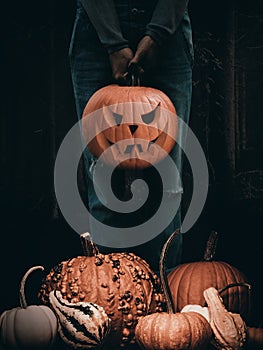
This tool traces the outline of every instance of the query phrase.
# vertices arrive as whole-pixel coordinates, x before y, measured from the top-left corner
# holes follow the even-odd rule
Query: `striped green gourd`
[[[49,296],[51,306],[58,319],[59,326],[58,331],[62,340],[72,348],[77,349],[90,349],[98,347],[102,345],[110,330],[110,319],[102,307],[90,302],[84,302],[70,303],[65,298],[64,300],[60,291],[52,291]]]

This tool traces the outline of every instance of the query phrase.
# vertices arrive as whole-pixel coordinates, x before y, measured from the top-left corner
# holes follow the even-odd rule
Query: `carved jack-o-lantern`
[[[159,90],[152,88],[137,86],[127,86],[109,85],[97,91],[89,100],[84,110],[82,118],[82,128],[84,138],[91,153],[97,157],[101,156],[103,161],[113,166],[118,166],[124,168],[144,168],[161,160],[171,151],[175,143],[178,126],[178,122],[174,106],[171,101],[164,93]]]

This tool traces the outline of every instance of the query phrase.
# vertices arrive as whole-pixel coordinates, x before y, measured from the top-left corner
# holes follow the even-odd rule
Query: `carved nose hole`
[[[138,127],[138,125],[129,125],[130,130],[132,135],[134,134]]]

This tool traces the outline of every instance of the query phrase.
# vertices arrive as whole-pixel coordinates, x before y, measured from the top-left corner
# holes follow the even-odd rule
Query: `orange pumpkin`
[[[122,168],[136,168],[140,169],[156,163],[163,159],[172,149],[175,143],[177,132],[178,122],[174,106],[170,99],[162,91],[153,88],[138,86],[129,86],[109,85],[95,92],[88,102],[84,110],[82,117],[82,127],[84,139],[86,140],[89,151],[97,157],[104,156],[103,161],[115,167],[118,166]]]
[[[222,290],[221,295],[223,299],[225,307],[230,311],[236,313],[240,313],[244,320],[248,318],[250,311],[250,289],[244,274],[235,267],[223,261],[213,261],[213,256],[215,252],[217,239],[217,232],[212,232],[208,241],[206,250],[203,261],[187,263],[180,265],[168,274],[168,281],[172,296],[173,302],[177,311],[181,311],[185,305],[192,304],[204,305],[205,301],[203,294],[204,290],[210,287],[213,287],[218,290],[224,289],[225,286],[238,283],[246,285],[244,286],[239,286],[229,289]]]
[[[132,253],[113,253],[104,255],[99,252],[96,246],[88,235],[90,241],[85,239],[85,236],[81,236],[86,245],[85,250],[87,256],[79,256],[62,262],[50,271],[43,283],[39,295],[43,302],[49,305],[49,295],[51,291],[56,290],[60,291],[63,298],[72,303],[85,302],[97,304],[103,308],[111,320],[111,329],[109,335],[105,341],[105,349],[119,349],[119,347],[135,342],[134,337],[134,330],[137,323],[141,317],[154,312],[162,311],[165,306],[164,301],[164,296],[160,286],[158,277],[154,273],[145,261]]]
[[[140,319],[136,327],[135,333],[136,335],[136,340],[141,347],[146,350],[185,350],[183,349],[192,350],[197,350],[206,349],[212,336],[212,332],[208,322],[203,316],[195,312],[177,313],[173,314],[161,312],[163,313],[155,313]]]

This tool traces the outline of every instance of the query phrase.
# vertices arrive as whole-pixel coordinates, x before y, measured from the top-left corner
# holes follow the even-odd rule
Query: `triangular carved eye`
[[[113,112],[113,115],[115,119],[115,121],[118,127],[121,123],[123,118],[123,116],[117,113]]]
[[[159,103],[156,108],[148,113],[141,115],[142,120],[145,124],[149,124],[152,123],[155,117],[157,110],[159,106]]]

